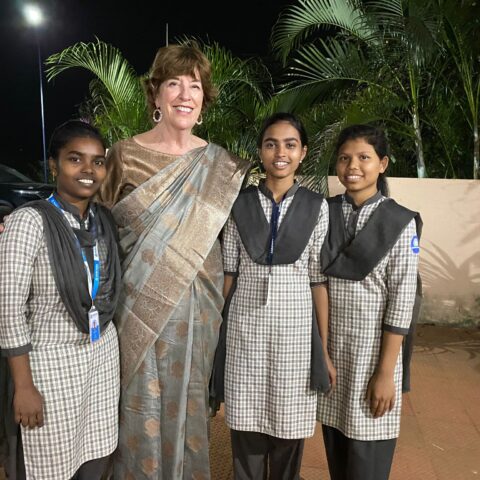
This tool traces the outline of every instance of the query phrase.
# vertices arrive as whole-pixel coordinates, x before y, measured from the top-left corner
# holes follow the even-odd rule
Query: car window
[[[12,168],[8,167],[4,165],[0,165],[0,183],[30,183],[33,181],[27,177],[16,170]]]

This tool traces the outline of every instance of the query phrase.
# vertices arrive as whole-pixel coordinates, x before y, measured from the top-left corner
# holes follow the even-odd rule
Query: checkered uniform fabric
[[[89,336],[80,332],[67,312],[57,291],[49,260],[41,216],[35,209],[25,208],[15,212],[6,220],[6,230],[0,237],[0,348],[10,350],[10,354],[21,353],[29,343],[32,349],[29,354],[33,380],[44,400],[44,427],[35,429],[21,428],[27,478],[38,480],[69,480],[81,465],[89,460],[109,455],[117,445],[119,382],[119,359],[117,333],[111,322],[97,343],[90,345]],[[72,214],[66,212],[66,218],[73,227],[80,228],[79,223]],[[106,257],[106,249],[100,241],[99,255],[102,263]]]
[[[416,289],[416,279],[418,264],[418,255],[412,251],[411,241],[416,232],[415,221],[412,220],[403,231],[393,247],[366,278],[362,281],[353,281],[329,277],[330,318],[328,348],[333,363],[337,370],[337,387],[329,397],[319,393],[317,419],[324,424],[336,428],[349,438],[360,440],[384,440],[399,437],[401,406],[402,354],[400,351],[394,373],[394,379],[396,391],[395,408],[380,418],[374,419],[365,400],[367,385],[378,363],[383,329],[401,330],[407,331],[410,324]],[[358,217],[355,235],[364,227],[375,210],[386,197],[380,197],[377,201],[364,205],[357,213]],[[342,207],[346,226],[353,211],[352,205],[344,199]]]
[[[320,273],[319,255],[328,226],[328,204],[323,200],[317,224],[306,248],[298,260],[294,264],[269,266],[253,263],[243,245],[233,218],[228,219],[223,238],[224,268],[226,272],[238,272],[237,288],[231,302],[228,323],[225,384],[225,405],[226,421],[229,427],[236,430],[258,432],[286,439],[306,438],[314,434],[317,392],[310,390],[312,302],[310,284],[323,282],[327,279]],[[266,217],[270,223],[272,208],[271,200],[259,191],[259,198]],[[279,226],[294,197],[290,196],[283,201],[279,218]]]

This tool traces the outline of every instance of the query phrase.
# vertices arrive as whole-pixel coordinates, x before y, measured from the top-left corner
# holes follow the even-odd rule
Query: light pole
[[[45,121],[44,112],[43,77],[41,53],[38,29],[44,22],[44,17],[42,11],[37,5],[31,4],[24,5],[23,12],[24,16],[27,23],[34,28],[37,51],[39,75],[40,97],[41,115],[42,137],[43,161],[44,182],[47,183],[48,181],[47,160],[46,149]]]

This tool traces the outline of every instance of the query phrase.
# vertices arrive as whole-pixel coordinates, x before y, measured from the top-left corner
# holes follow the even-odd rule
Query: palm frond
[[[334,86],[326,82],[310,84],[308,85],[298,84],[292,80],[288,83],[285,83],[279,87],[282,89],[276,94],[275,98],[277,102],[277,106],[276,111],[289,112],[295,114],[300,114],[309,111],[315,111],[314,106],[322,103],[322,101],[331,99],[335,94],[335,90]]]
[[[377,88],[390,94],[395,94],[388,82],[384,82],[382,72],[377,69],[373,69],[361,51],[354,44],[334,39],[326,41],[320,40],[321,49],[314,45],[308,45],[299,50],[289,74],[293,79],[286,88],[290,89],[300,86],[305,86],[326,83],[330,83],[337,88],[344,88],[353,83],[359,85],[366,85]]]
[[[98,77],[113,100],[118,105],[123,104],[135,98],[141,90],[137,75],[118,49],[97,39],[97,42],[87,43],[80,42],[68,48],[57,54],[50,56],[45,63],[47,65],[46,74],[48,80],[50,81],[65,70],[73,68],[85,68]]]
[[[362,41],[370,41],[378,32],[374,25],[370,24],[364,13],[361,3],[353,0],[299,0],[298,4],[287,8],[279,18],[272,32],[272,44],[275,52],[285,62],[289,54],[311,35],[315,31],[321,28],[335,27]]]
[[[376,0],[367,2],[366,7],[367,13],[384,33],[384,48],[389,50],[388,57],[393,50],[397,50],[403,58],[408,57],[408,61],[418,67],[423,66],[439,47],[438,39],[441,27],[439,10],[432,0],[426,0],[422,2],[416,1],[388,0]]]
[[[404,4],[403,0],[366,0],[365,3],[367,10],[373,12],[380,13],[380,12],[384,15],[389,15],[393,17],[402,17],[404,13],[403,4]]]
[[[179,41],[183,43],[195,43],[208,58],[212,66],[212,80],[218,90],[218,95],[214,103],[205,114],[203,124],[196,129],[196,133],[207,140],[220,144],[233,153],[255,163],[257,155],[256,136],[262,119],[275,111],[277,101],[273,99],[273,83],[269,71],[259,58],[242,59],[233,55],[230,51],[221,46],[217,42],[208,43],[197,38],[184,36]]]
[[[114,141],[125,136],[130,136],[143,131],[148,123],[145,101],[140,79],[118,49],[97,39],[96,42],[86,43],[80,42],[60,52],[49,57],[45,62],[47,79],[51,81],[64,71],[74,68],[83,68],[95,75],[95,81],[91,82],[90,87],[91,98],[90,105],[91,113],[104,128],[110,141]]]

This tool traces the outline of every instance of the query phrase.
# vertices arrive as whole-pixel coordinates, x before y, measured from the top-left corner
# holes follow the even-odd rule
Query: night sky
[[[148,70],[158,48],[165,44],[165,23],[169,24],[169,38],[172,43],[177,36],[186,34],[216,41],[241,57],[259,55],[268,59],[270,52],[270,37],[271,29],[283,8],[296,2],[277,0],[252,0],[213,2],[206,1],[88,0],[37,0],[37,4],[44,9],[47,23],[39,29],[42,58],[46,57],[80,41],[87,42],[96,40],[94,36],[119,48],[134,68],[140,74]],[[28,2],[17,0],[0,0],[0,65],[3,71],[0,81],[2,95],[1,108],[1,134],[2,144],[0,162],[14,167],[31,176],[35,175],[34,169],[42,155],[38,67],[35,35],[31,27],[26,25],[22,15],[22,6]],[[91,75],[81,70],[72,70],[62,74],[52,83],[44,83],[45,110],[47,137],[56,125],[75,116],[78,106],[86,96]]]

